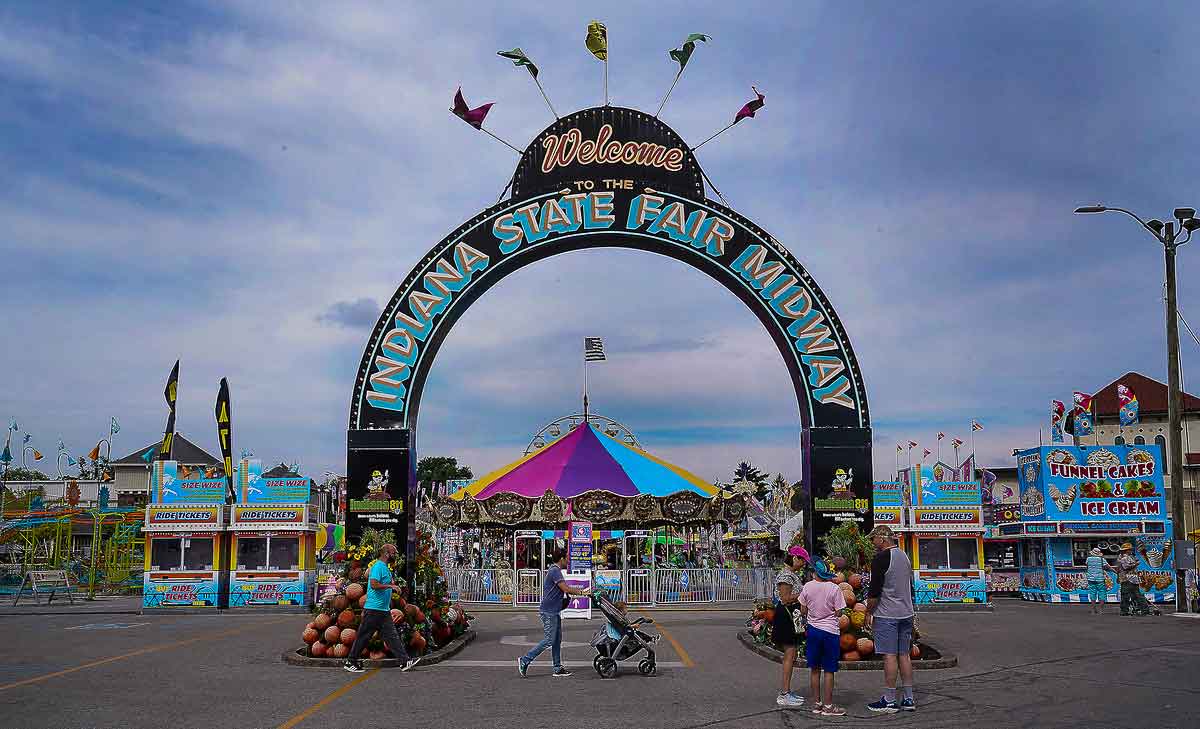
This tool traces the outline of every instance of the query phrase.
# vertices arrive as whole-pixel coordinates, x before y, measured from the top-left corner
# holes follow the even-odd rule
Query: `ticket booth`
[[[170,460],[153,462],[151,470],[150,493],[143,530],[144,540],[143,611],[176,610],[185,608],[216,609],[221,606],[224,587],[222,552],[227,517],[224,474],[212,469],[190,469]]]
[[[316,575],[315,548],[317,533],[317,506],[311,502],[311,479],[300,475],[264,475],[259,461],[243,460],[239,467],[236,481],[238,502],[232,506],[229,526],[232,560],[229,573],[229,608],[236,609],[293,608],[301,610],[312,604]]]

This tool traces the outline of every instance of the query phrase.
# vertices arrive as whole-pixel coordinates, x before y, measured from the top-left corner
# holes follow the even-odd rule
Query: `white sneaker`
[[[803,705],[803,698],[795,696],[794,694],[788,693],[781,693],[777,695],[776,704],[782,707],[798,707]]]

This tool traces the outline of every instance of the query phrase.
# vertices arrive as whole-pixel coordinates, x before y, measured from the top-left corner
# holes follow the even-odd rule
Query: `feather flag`
[[[973,454],[966,459],[965,459],[960,469],[959,479],[963,481],[974,481],[975,461],[975,455]]]
[[[12,457],[8,438],[6,438],[6,442],[2,453],[0,453],[0,463],[9,464],[11,463],[13,459]]]
[[[984,426],[976,420],[971,420],[971,429],[974,433],[974,431],[982,431],[984,428]]]
[[[28,444],[32,439],[32,435],[29,433],[25,433],[23,437],[23,439],[22,443],[24,444]]]
[[[602,23],[598,21],[592,21],[587,27],[587,35],[585,39],[585,44],[588,50],[599,60],[607,62],[608,58],[607,31],[606,26]]]
[[[114,435],[120,432],[120,425],[118,421],[115,417],[110,417],[110,435]]]
[[[169,407],[169,412],[164,431],[164,436],[157,451],[156,458],[162,460],[169,460],[172,454],[175,431],[177,391],[180,363],[178,359],[170,372],[164,391],[164,396]]]
[[[748,102],[739,110],[735,116],[733,124],[735,124],[746,118],[754,118],[757,111],[761,109],[765,104],[765,98],[764,94],[760,93],[754,85],[752,89],[758,98]]]
[[[101,443],[99,441],[94,448],[88,453],[88,458],[94,461],[99,458],[100,448]]]
[[[149,463],[153,460],[153,458],[157,451],[157,446],[150,446],[141,456],[141,458],[144,462]]]
[[[43,459],[44,455],[35,449],[32,449],[33,456],[35,461],[39,461]]]
[[[59,452],[66,450],[66,447],[62,439],[57,440],[57,448]]]
[[[1119,413],[1121,426],[1137,425],[1139,418],[1139,404],[1135,393],[1128,387],[1122,384],[1118,384],[1117,388],[1117,392],[1120,410]]]
[[[688,36],[683,43],[680,48],[669,51],[669,56],[680,64],[680,74],[683,71],[696,47],[696,42],[707,42],[712,38],[704,34],[694,33]]]
[[[1091,412],[1093,395],[1074,390],[1073,395],[1075,406],[1072,412],[1072,428],[1068,431],[1077,436],[1092,435],[1094,423]]]
[[[68,465],[73,466],[77,465],[77,461],[72,457],[68,456]]]
[[[9,429],[15,432],[20,430],[17,421],[14,419],[10,419]]]
[[[512,60],[515,66],[519,67],[524,66],[536,81],[539,72],[538,68],[519,46],[509,51],[499,51],[496,55]]]
[[[1056,400],[1051,400],[1051,420],[1052,442],[1060,443],[1064,441],[1063,430],[1063,421],[1065,410],[1065,405],[1062,401]]]
[[[489,103],[480,106],[474,109],[469,108],[463,97],[460,86],[456,93],[451,111],[457,116],[465,122],[476,129],[481,131],[483,123],[493,104]]]

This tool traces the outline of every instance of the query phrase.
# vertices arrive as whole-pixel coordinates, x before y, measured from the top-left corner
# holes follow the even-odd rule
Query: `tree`
[[[13,467],[8,470],[5,476],[5,480],[10,481],[46,481],[50,480],[49,476],[38,470],[19,467]]]
[[[806,510],[810,500],[810,493],[803,481],[797,481],[791,485],[790,505],[792,512],[798,512]]]
[[[429,456],[418,461],[416,475],[418,483],[423,484],[424,491],[427,497],[432,495],[432,484],[453,480],[474,478],[471,467],[464,465],[459,465],[456,458],[450,457]]]
[[[754,467],[748,462],[740,462],[735,470],[733,475],[734,483],[745,481],[755,484],[755,498],[762,502],[765,500],[768,492],[767,476]]]

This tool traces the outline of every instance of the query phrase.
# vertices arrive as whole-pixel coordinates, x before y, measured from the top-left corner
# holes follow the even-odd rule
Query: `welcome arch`
[[[514,271],[551,256],[589,248],[632,248],[671,257],[703,272],[738,297],[754,313],[775,342],[792,378],[802,423],[803,478],[813,496],[809,541],[841,520],[870,524],[871,432],[865,384],[846,331],[820,287],[784,246],[747,218],[704,195],[704,175],[686,143],[661,121],[635,109],[597,106],[560,119],[536,137],[523,154],[510,183],[512,196],[472,217],[437,244],[416,265],[386,305],[363,352],[351,403],[348,435],[348,528],[353,535],[366,526],[391,527],[412,546],[411,509],[405,508],[415,487],[415,437],[422,391],[437,352],[454,323],[485,292]]]

